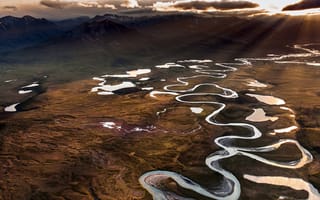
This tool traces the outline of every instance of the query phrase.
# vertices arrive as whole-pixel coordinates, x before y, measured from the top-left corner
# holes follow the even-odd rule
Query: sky
[[[52,19],[59,19],[76,17],[81,16],[93,16],[110,12],[120,12],[126,10],[145,10],[147,9],[162,12],[166,11],[179,12],[195,12],[199,13],[212,12],[218,12],[231,13],[244,12],[260,14],[277,14],[279,13],[295,15],[320,14],[320,0],[0,0],[0,16],[12,15],[13,16],[20,16],[29,15],[37,17],[42,17]]]

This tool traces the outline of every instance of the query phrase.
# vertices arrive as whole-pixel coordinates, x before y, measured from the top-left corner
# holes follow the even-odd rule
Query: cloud
[[[117,9],[115,5],[111,4],[104,4],[103,6],[104,8],[113,9]]]
[[[156,10],[161,11],[211,11],[218,11],[248,9],[255,8],[259,7],[259,4],[248,1],[242,0],[226,0],[224,1],[220,0],[177,0],[179,1],[171,2],[157,2],[153,4],[153,8]]]
[[[122,7],[129,8],[139,8],[140,7],[138,1],[136,0],[127,0],[119,5]]]
[[[79,2],[78,1],[77,6],[81,7],[90,8],[103,8],[116,9],[115,5],[111,4],[104,3],[102,2],[98,2],[92,1],[90,2]]]
[[[303,0],[299,2],[298,3],[289,5],[283,8],[283,11],[300,10],[309,9],[317,8],[320,8],[320,0]]]
[[[41,0],[40,3],[42,5],[50,8],[61,9],[66,8],[64,7],[70,6],[75,3],[73,2],[69,2],[57,0]]]
[[[19,9],[15,6],[3,6],[2,8],[6,10],[15,11]]]
[[[42,5],[51,8],[60,9],[73,7],[71,8],[103,8],[112,9],[116,9],[115,5],[106,3],[105,1],[89,1],[85,0],[79,1],[75,1],[57,0],[41,0],[40,3]]]
[[[242,9],[249,8],[255,8],[259,6],[260,5],[251,2],[245,1],[189,1],[191,2],[186,2],[178,3],[174,5],[175,8],[179,8],[185,10],[195,9],[196,10],[206,10],[210,9],[223,10]]]

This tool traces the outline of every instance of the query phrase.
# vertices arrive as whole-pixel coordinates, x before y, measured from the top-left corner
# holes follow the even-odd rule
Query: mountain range
[[[110,66],[118,68],[130,65],[148,66],[158,64],[158,60],[167,61],[192,58],[207,58],[223,60],[229,60],[236,57],[249,56],[263,56],[269,53],[277,53],[293,50],[288,47],[298,43],[319,42],[320,29],[314,24],[319,24],[320,20],[319,16],[285,16],[281,15],[248,17],[227,15],[219,16],[209,16],[187,13],[153,13],[152,15],[138,16],[115,14],[108,14],[91,18],[85,17],[60,21],[53,21],[26,16],[21,18],[11,17],[0,18],[0,50],[1,55],[0,64],[4,67],[21,67],[36,68],[43,71],[56,73],[58,68],[65,72],[59,73],[56,78],[67,79],[63,77],[69,70],[70,74],[80,73],[84,76],[89,76],[105,70]],[[74,66],[80,69],[87,70],[75,70]]]
[[[204,17],[199,15],[189,14],[176,14],[172,14],[134,17],[126,15],[107,14],[102,16],[97,16],[91,19],[88,17],[82,17],[58,21],[53,21],[26,16],[20,18],[9,16],[0,18],[0,52],[5,52],[17,50],[29,47],[34,47],[41,44],[53,42],[58,43],[76,39],[93,41],[99,39],[106,38],[111,39],[125,34],[127,38],[130,33],[136,37],[139,33],[142,38],[147,38],[161,45],[171,45],[173,41],[178,45],[177,43],[188,43],[197,42],[196,46],[200,45],[204,47],[224,46],[232,44],[250,46],[263,43],[266,37],[271,38],[267,43],[271,46],[280,42],[284,44],[290,44],[294,42],[314,40],[320,31],[317,27],[309,24],[317,24],[320,20],[316,17],[308,19],[304,17],[272,16],[264,16],[252,18],[244,17],[227,16],[217,17]]]
[[[47,40],[58,37],[64,34],[65,32],[86,21],[90,18],[84,17],[73,19],[64,20],[56,22],[50,21],[46,19],[42,18],[35,18],[31,16],[25,16],[20,18],[11,16],[8,16],[0,18],[0,52],[4,52],[16,50],[36,45]]]

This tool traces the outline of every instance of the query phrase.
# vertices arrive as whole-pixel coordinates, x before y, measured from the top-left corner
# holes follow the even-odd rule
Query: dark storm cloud
[[[41,0],[40,3],[42,5],[48,7],[57,9],[61,9],[71,5],[73,4],[72,2],[68,2],[57,0]]]
[[[112,4],[106,2],[110,2],[108,1],[104,0],[96,1],[74,1],[56,0],[41,0],[40,3],[42,5],[51,8],[59,9],[70,8],[76,9],[78,8],[80,9],[85,8],[89,8],[93,9],[95,8],[102,9],[100,8],[109,9],[116,9],[116,6]]]
[[[189,2],[183,2],[175,4],[174,7],[179,9],[186,10],[194,9],[199,10],[205,10],[211,8],[213,8],[219,10],[227,10],[238,9],[255,8],[259,6],[258,4],[247,1],[214,1],[210,2],[204,1],[191,1]]]
[[[302,0],[302,1],[295,4],[289,5],[284,8],[283,7],[283,11],[298,10],[310,9],[315,8],[320,8],[320,0]]]
[[[8,10],[15,11],[19,9],[15,6],[3,6],[2,8],[6,10]]]

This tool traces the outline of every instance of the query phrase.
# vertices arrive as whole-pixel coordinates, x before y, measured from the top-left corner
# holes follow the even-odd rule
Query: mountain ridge
[[[236,48],[242,51],[250,51],[261,44],[263,46],[259,49],[268,49],[283,48],[287,45],[292,45],[297,42],[306,42],[314,40],[314,36],[320,34],[320,30],[314,27],[308,27],[307,31],[303,31],[303,26],[320,21],[320,19],[314,18],[280,16],[260,16],[253,18],[238,16],[228,16],[210,17],[193,14],[181,14],[175,13],[171,14],[147,16],[132,16],[108,13],[104,15],[98,15],[90,19],[86,18],[78,22],[70,29],[62,31],[54,37],[48,37],[47,40],[42,41],[41,46],[37,47],[40,43],[35,43],[31,49],[48,48],[52,48],[49,46],[64,46],[64,49],[73,49],[72,45],[78,46],[84,41],[86,48],[96,48],[97,46],[103,50],[100,51],[125,48],[130,44],[130,49],[134,52],[134,47],[144,49],[152,49],[158,52],[179,51],[190,47],[206,54],[209,51],[215,52],[219,49],[231,49]]]

